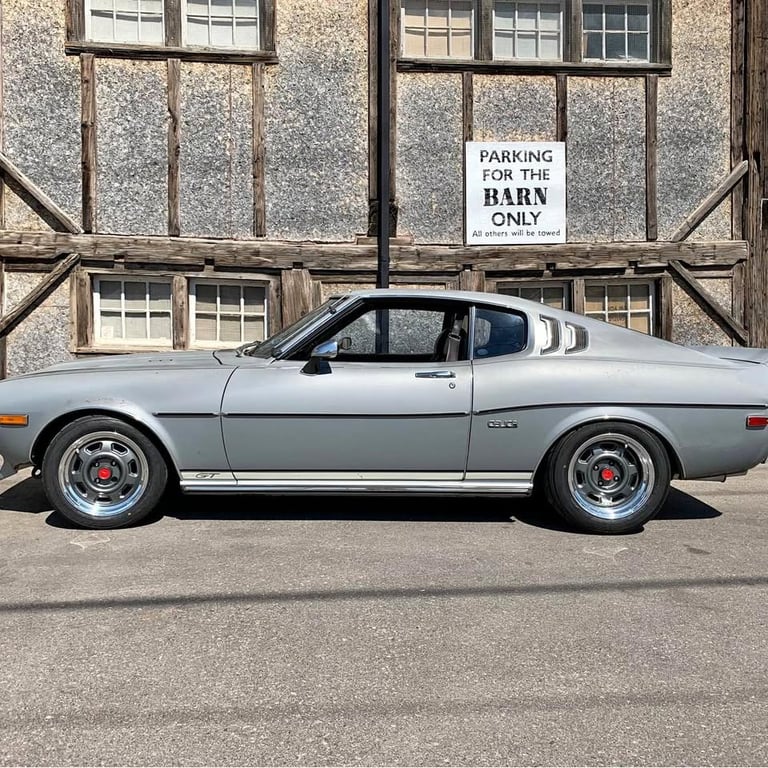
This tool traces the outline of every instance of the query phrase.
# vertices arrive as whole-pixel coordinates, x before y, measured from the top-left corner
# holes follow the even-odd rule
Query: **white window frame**
[[[101,274],[93,276],[92,290],[94,331],[93,336],[93,342],[95,347],[130,347],[173,348],[173,302],[171,280],[159,277],[112,275]],[[122,337],[103,337],[101,322],[101,292],[100,288],[102,282],[121,282],[121,302],[120,313],[122,324]],[[125,283],[145,283],[145,303],[144,312],[147,338],[126,337]],[[167,312],[169,318],[170,332],[170,337],[150,337],[150,318],[152,314],[149,304],[149,283],[167,285],[169,289],[169,308]],[[106,309],[105,312],[117,312],[113,309]],[[165,313],[164,309],[153,314]]]
[[[236,17],[236,0],[230,0],[231,16],[222,16],[214,14],[211,5],[211,0],[207,0],[209,13],[207,17],[208,23],[208,32],[209,44],[202,46],[189,43],[188,23],[189,19],[187,0],[181,0],[180,6],[181,20],[181,35],[182,45],[187,47],[241,50],[262,50],[262,17],[261,0],[256,0],[256,17]],[[256,19],[256,39],[254,46],[240,46],[235,43],[235,34],[238,18]],[[212,44],[211,39],[212,20],[219,18],[232,20],[232,43],[228,45]],[[194,18],[205,18],[193,14]]]
[[[602,30],[587,29],[585,22],[586,11],[583,11],[583,60],[588,61],[625,62],[651,62],[654,15],[654,3],[650,0],[625,0],[621,2],[611,2],[607,0],[584,0],[583,7],[590,5],[599,5],[602,9]],[[623,58],[606,58],[606,51],[607,35],[620,33],[622,30],[607,30],[605,20],[605,8],[610,5],[619,5],[624,6],[624,50],[628,55],[629,47],[629,34],[642,34],[642,32],[628,29],[628,16],[627,9],[631,6],[643,6],[647,12],[647,27],[644,33],[646,37],[646,51],[645,58],[631,58],[627,55]],[[597,33],[601,32],[602,52],[602,57],[588,57],[586,41],[588,33]]]
[[[121,44],[137,44],[160,45],[164,44],[165,32],[165,0],[160,0],[160,21],[161,27],[160,40],[141,40],[142,17],[141,0],[137,0],[137,5],[136,16],[139,33],[137,40],[133,41],[120,40],[116,38],[116,25],[117,11],[115,7],[116,0],[111,0],[112,4],[112,22],[113,34],[112,38],[108,40],[102,39],[94,39],[92,29],[92,0],[84,0],[84,10],[85,36],[86,40],[94,42],[103,42]],[[133,11],[121,11],[121,13],[129,13],[133,16]]]
[[[500,61],[559,61],[563,60],[564,42],[564,4],[563,0],[510,0],[499,0],[499,2],[494,2],[492,16],[492,27],[493,59]],[[541,44],[542,31],[541,26],[541,9],[543,5],[559,6],[559,26],[557,31],[558,53],[556,59],[544,58],[539,55]],[[497,54],[496,42],[497,38],[497,19],[496,10],[499,3],[515,6],[515,24],[513,29],[500,30],[512,37],[514,41],[515,56],[501,56]],[[518,18],[520,5],[535,5],[537,9],[536,26],[534,30],[520,30]],[[521,33],[535,33],[535,38],[537,55],[533,57],[522,57],[517,55],[518,47],[518,38]],[[545,36],[548,31],[544,30]]]
[[[585,293],[590,288],[599,287],[603,288],[603,308],[600,312],[594,311],[587,311],[585,297],[584,315],[610,323],[608,315],[623,315],[626,320],[626,326],[619,326],[634,330],[630,325],[630,321],[633,316],[647,316],[649,320],[649,330],[648,335],[652,336],[656,333],[655,310],[655,282],[638,280],[609,280],[605,281],[595,280],[585,280]],[[608,288],[623,286],[626,292],[626,310],[608,310]],[[630,293],[631,287],[643,286],[647,288],[649,300],[647,309],[637,310],[631,310],[631,297]]]
[[[255,339],[245,338],[245,319],[250,318],[262,318],[264,325],[264,339],[270,335],[269,310],[269,283],[261,281],[212,278],[189,278],[188,283],[189,330],[189,348],[234,348]],[[220,287],[224,285],[240,287],[240,319],[241,341],[229,342],[218,340],[220,336],[221,305],[220,290],[217,290],[217,303],[216,314],[217,328],[215,340],[198,340],[196,332],[196,287],[201,284]],[[247,287],[264,289],[264,307],[262,312],[245,312],[244,295]],[[234,314],[225,312],[225,315]]]
[[[400,26],[402,38],[402,45],[404,50],[407,29],[422,30],[425,35],[425,53],[414,58],[443,58],[431,56],[426,52],[429,47],[429,10],[430,0],[423,0],[424,4],[423,27],[406,27],[406,15],[405,4],[401,2],[401,19]],[[463,57],[454,56],[451,52],[452,40],[452,10],[454,2],[466,2],[466,0],[444,0],[448,5],[448,19],[446,28],[448,51],[447,58],[463,60]],[[476,2],[472,1],[470,5],[470,48],[469,59],[473,59],[475,55],[476,15]]]

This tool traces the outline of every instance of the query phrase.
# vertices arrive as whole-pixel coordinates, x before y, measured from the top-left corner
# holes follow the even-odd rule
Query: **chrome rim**
[[[148,460],[141,448],[131,439],[113,432],[95,432],[82,436],[66,450],[59,465],[58,477],[61,490],[67,499],[79,512],[92,517],[109,517],[119,515],[134,506],[145,492],[149,476]]]
[[[645,504],[653,492],[655,481],[655,471],[652,459],[647,449],[639,442],[625,435],[607,433],[593,437],[586,441],[575,451],[568,468],[568,482],[571,495],[578,505],[590,515],[604,519],[618,519],[630,516]]]

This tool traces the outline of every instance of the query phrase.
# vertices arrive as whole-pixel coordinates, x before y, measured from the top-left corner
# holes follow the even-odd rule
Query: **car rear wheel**
[[[155,508],[167,484],[168,470],[164,459],[152,441],[132,425],[112,417],[91,416],[77,419],[66,426],[54,437],[44,455],[42,466],[42,479],[48,499],[57,510],[74,523],[91,528],[117,528],[138,522]]]
[[[636,530],[657,514],[667,498],[671,479],[670,463],[665,447],[657,437],[643,428],[619,422],[606,422],[584,426],[565,436],[553,451],[546,470],[546,489],[548,500],[563,519],[581,529],[593,533],[623,533]]]

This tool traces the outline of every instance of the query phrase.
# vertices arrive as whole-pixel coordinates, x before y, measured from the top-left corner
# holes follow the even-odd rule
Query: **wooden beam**
[[[45,300],[66,277],[79,261],[81,255],[73,253],[68,255],[56,265],[52,271],[44,277],[36,287],[31,291],[9,312],[0,318],[0,337],[6,336],[22,322],[41,302]]]
[[[79,252],[85,262],[109,263],[122,258],[127,265],[142,263],[152,266],[189,267],[208,263],[223,267],[240,267],[245,270],[283,270],[298,262],[312,270],[338,270],[343,272],[376,270],[377,248],[375,244],[252,241],[112,235],[76,235],[48,232],[0,231],[0,259],[21,264],[48,262],[64,253]],[[527,246],[391,245],[392,270],[407,272],[458,272],[470,263],[474,269],[496,271],[532,269],[571,269],[595,267],[626,267],[634,262],[644,266],[663,266],[674,258],[696,266],[719,265],[731,267],[747,258],[747,243],[727,240],[710,242],[690,241],[683,242],[579,243]]]
[[[747,320],[752,346],[768,347],[768,209],[768,171],[765,166],[768,155],[768,104],[765,97],[768,92],[768,10],[764,0],[748,0],[745,7],[746,38],[745,43],[745,135],[746,155],[750,161],[750,170],[744,198],[744,236],[750,245],[750,257],[747,276]]]
[[[658,236],[657,201],[658,196],[657,147],[658,143],[657,132],[658,82],[658,75],[647,75],[645,79],[645,110],[646,120],[645,143],[646,208],[646,239],[650,241],[656,241]]]
[[[566,42],[567,61],[571,62],[582,63],[582,51],[583,19],[583,8],[581,0],[570,0],[565,4],[569,14],[568,35]]]
[[[168,234],[173,237],[180,237],[181,229],[180,176],[180,123],[181,101],[180,90],[181,84],[180,59],[167,59],[167,102],[169,119],[168,124],[167,147],[167,194]]]
[[[462,170],[462,237],[465,237],[467,217],[466,210],[466,143],[473,140],[474,128],[474,98],[473,77],[472,73],[462,73]]]
[[[587,61],[583,62],[506,61],[496,60],[492,61],[474,60],[470,61],[455,59],[406,59],[400,58],[397,63],[397,71],[403,72],[457,73],[469,71],[477,74],[526,75],[534,76],[564,74],[580,77],[617,77],[621,78],[642,77],[648,74],[671,76],[671,66],[667,64],[623,62],[619,64],[612,62]]]
[[[465,267],[459,274],[459,289],[469,291],[486,291],[486,277],[484,272],[474,269]]]
[[[706,199],[686,217],[670,239],[673,242],[679,242],[686,239],[710,214],[725,198],[745,175],[749,169],[749,162],[745,159],[737,166],[730,173]]]
[[[378,0],[369,0],[368,5],[368,191],[369,205],[377,199],[377,136],[378,114],[378,58],[377,54],[378,36]]]
[[[255,63],[252,67],[252,167],[253,189],[253,236],[262,237],[266,236],[266,201],[265,178],[266,145],[264,107],[264,65]]]
[[[308,270],[301,268],[287,269],[281,274],[282,294],[282,316],[284,325],[290,324],[298,320],[313,307],[313,289],[311,276]]]
[[[0,152],[0,169],[5,176],[7,181],[15,184],[27,201],[32,200],[32,207],[36,212],[47,215],[58,225],[58,229],[73,233],[82,233],[83,229],[62,210],[17,167],[4,153]]]
[[[133,43],[102,43],[90,41],[86,42],[66,42],[65,53],[69,55],[78,55],[85,52],[93,53],[98,57],[152,61],[161,61],[171,58],[178,58],[183,61],[230,64],[250,64],[258,61],[267,64],[278,64],[278,59],[274,51],[264,50],[236,51],[229,49],[201,48],[187,48],[179,46],[148,45]]]
[[[705,311],[713,317],[721,328],[738,340],[743,345],[748,344],[749,333],[740,323],[735,320],[729,312],[725,310],[696,277],[677,260],[671,260],[667,266],[681,279],[689,294]]]
[[[93,346],[93,325],[92,321],[93,309],[93,297],[91,279],[90,275],[82,269],[76,269],[73,273],[70,280],[70,294],[71,314],[74,349]]]
[[[164,5],[165,46],[176,47],[181,46],[182,42],[181,27],[181,17],[182,13],[180,0],[165,0]]]
[[[172,278],[172,306],[174,310],[172,313],[172,319],[173,323],[172,334],[173,345],[174,349],[186,349],[189,345],[189,322],[188,299],[188,281],[186,277],[182,275],[174,275]]]
[[[66,18],[66,39],[67,43],[83,41],[85,35],[84,3],[83,0],[66,0],[66,8],[65,12]]]
[[[478,30],[475,43],[476,47],[476,58],[480,60],[487,61],[493,60],[493,0],[480,0],[477,4],[479,9],[478,16],[477,30]]]
[[[660,337],[668,341],[672,341],[674,329],[673,308],[674,306],[673,295],[674,280],[670,275],[666,275],[660,278],[659,283],[660,311],[659,309],[659,333]]]
[[[7,339],[5,335],[0,338],[0,379],[6,378],[7,374]],[[5,263],[0,260],[0,316],[4,313],[6,296],[6,278]]]
[[[731,167],[735,166],[747,155],[744,128],[745,80],[745,0],[731,0],[731,69],[730,92],[731,134]],[[743,219],[744,192],[742,184],[734,189],[732,200],[732,239],[743,239],[744,224]]]
[[[556,74],[556,141],[561,142],[566,142],[568,135],[568,79],[566,75],[562,74]]]
[[[85,232],[92,233],[97,231],[97,112],[95,63],[93,53],[80,55],[81,73],[81,168],[82,190],[82,225]]]

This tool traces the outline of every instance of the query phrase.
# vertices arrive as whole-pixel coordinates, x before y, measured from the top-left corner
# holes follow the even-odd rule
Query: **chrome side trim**
[[[263,471],[259,472],[237,471],[232,474],[238,482],[259,482],[263,481],[284,483],[315,481],[330,481],[337,482],[364,481],[385,482],[418,481],[462,481],[464,473],[460,471],[456,472],[431,472],[425,473],[395,472],[351,471],[346,472],[314,471],[305,472],[297,471],[284,472],[278,471]]]

